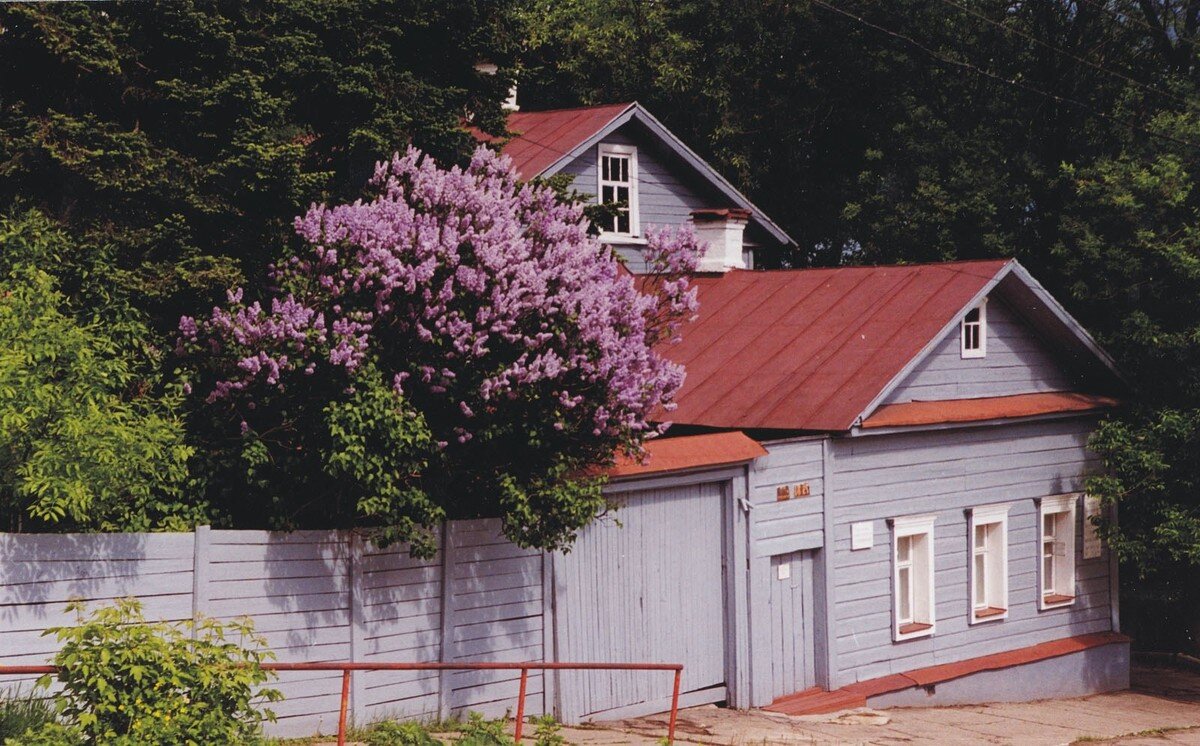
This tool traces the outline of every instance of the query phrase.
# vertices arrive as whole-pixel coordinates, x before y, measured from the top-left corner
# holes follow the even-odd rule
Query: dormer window
[[[634,146],[602,144],[599,147],[598,180],[598,200],[601,205],[613,205],[615,212],[611,217],[606,217],[601,228],[604,233],[625,236],[637,236],[640,232],[637,198],[637,152]]]
[[[963,319],[961,326],[961,358],[982,358],[986,356],[987,338],[986,307],[986,298],[980,305],[967,312]]]

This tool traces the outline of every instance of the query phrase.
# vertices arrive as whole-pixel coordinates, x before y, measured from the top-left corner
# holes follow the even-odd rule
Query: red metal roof
[[[533,112],[514,112],[508,116],[507,127],[514,136],[504,144],[501,152],[511,158],[519,176],[525,179],[536,177],[556,161],[590,138],[630,107],[632,103],[613,104]],[[473,129],[474,136],[481,141],[492,142],[500,139]]]
[[[863,428],[870,428],[970,422],[1058,413],[1093,411],[1117,406],[1118,401],[1112,397],[1068,392],[1050,392],[1006,396],[934,401],[918,401],[881,406],[861,424]]]
[[[740,432],[724,432],[718,433],[655,439],[646,442],[647,459],[642,463],[624,456],[618,457],[616,464],[603,472],[611,477],[619,477],[676,471],[693,468],[741,463],[767,454],[766,450],[757,442]]]
[[[665,348],[664,353],[687,368],[687,380],[677,397],[678,409],[663,416],[673,422],[732,429],[847,430],[896,375],[904,369],[1008,263],[1005,259],[919,265],[771,271],[734,271],[721,275],[696,277],[700,306],[698,318],[683,329],[682,343]]]

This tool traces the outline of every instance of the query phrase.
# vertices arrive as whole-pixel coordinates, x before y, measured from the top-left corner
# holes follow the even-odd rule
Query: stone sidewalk
[[[1129,691],[1069,699],[1010,704],[924,708],[900,708],[882,711],[858,710],[832,715],[791,717],[758,711],[734,711],[711,706],[682,710],[676,740],[681,743],[765,746],[779,744],[897,744],[901,743],[1068,744],[1081,740],[1126,745],[1200,744],[1200,675],[1173,669],[1139,667],[1134,669],[1132,687]],[[564,728],[562,734],[572,744],[657,744],[666,733],[667,717],[657,716],[581,728]]]

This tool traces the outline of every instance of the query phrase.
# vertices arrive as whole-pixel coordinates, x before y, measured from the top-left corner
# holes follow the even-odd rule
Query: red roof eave
[[[862,423],[863,429],[962,423],[1066,413],[1080,413],[1111,408],[1119,404],[1113,397],[1071,392],[1049,392],[995,397],[933,401],[920,401],[883,405]]]
[[[646,458],[641,461],[625,456],[618,456],[616,463],[602,472],[610,477],[627,477],[672,472],[698,468],[731,465],[746,462],[768,454],[763,446],[743,433],[736,431],[650,440],[645,444]]]

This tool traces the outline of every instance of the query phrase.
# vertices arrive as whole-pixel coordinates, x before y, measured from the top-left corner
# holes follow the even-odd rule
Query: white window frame
[[[922,515],[892,519],[892,589],[893,605],[892,616],[893,641],[898,642],[933,635],[936,627],[936,607],[934,587],[935,575],[935,556],[934,515]],[[912,598],[910,605],[910,618],[901,619],[900,579],[903,568],[908,569],[909,587]],[[910,557],[908,563],[902,563],[899,558],[900,539],[910,538]]]
[[[968,525],[968,580],[970,591],[970,609],[969,620],[971,624],[1001,621],[1008,617],[1009,602],[1008,587],[1008,515],[1012,504],[1002,504],[972,508]],[[978,547],[976,540],[977,527],[988,526],[984,547]],[[977,557],[981,557],[983,566],[983,598],[980,597]]]
[[[1077,582],[1076,553],[1077,506],[1080,493],[1073,493],[1042,498],[1039,504],[1037,529],[1038,533],[1038,592],[1039,609],[1046,610],[1071,606],[1075,603]],[[1048,534],[1045,529],[1047,516],[1055,516],[1054,531]],[[1046,570],[1047,563],[1052,568],[1048,578]]]
[[[979,310],[979,320],[975,322],[968,322],[965,314],[960,324],[960,353],[962,359],[981,358],[986,357],[988,332],[987,323],[987,298],[985,297],[979,305],[967,311]],[[969,327],[976,329],[978,334],[978,347],[968,349],[967,345],[968,331]]]
[[[636,146],[606,143],[602,143],[598,146],[597,169],[597,187],[596,198],[598,204],[603,204],[603,192],[605,186],[628,186],[630,195],[627,209],[629,217],[629,233],[623,233],[610,230],[612,224],[601,226],[601,240],[611,240],[617,238],[633,238],[641,235],[640,228],[638,176],[638,156]],[[629,182],[624,182],[604,179],[603,161],[605,157],[626,157],[629,161]]]

